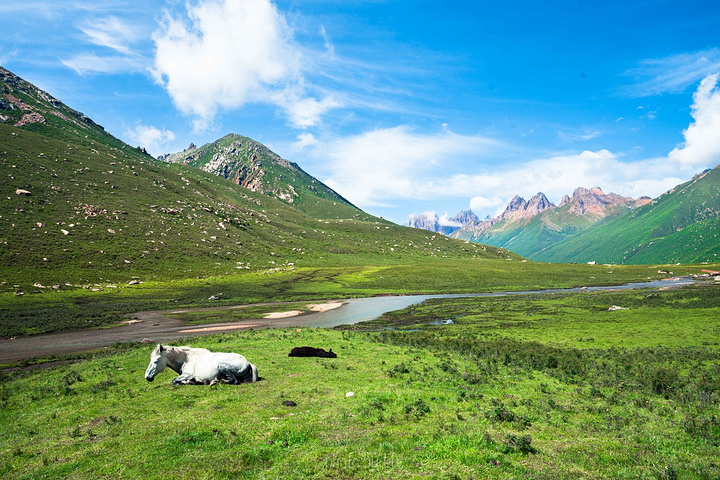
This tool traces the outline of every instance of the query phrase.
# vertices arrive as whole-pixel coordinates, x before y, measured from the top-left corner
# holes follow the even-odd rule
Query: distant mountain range
[[[411,219],[408,225],[427,229],[457,238],[505,248],[536,261],[554,262],[651,263],[681,263],[715,262],[720,254],[720,167],[698,174],[694,179],[671,190],[656,199],[645,197],[634,199],[611,193],[607,194],[597,187],[591,189],[579,188],[570,196],[565,196],[557,206],[548,200],[544,194],[539,193],[527,201],[517,195],[512,199],[503,213],[494,218],[483,220],[464,212],[441,225],[434,219],[418,216]]]
[[[515,196],[500,215],[482,220],[470,211],[463,211],[455,217],[447,220],[445,226],[440,225],[436,216],[437,225],[424,215],[412,217],[407,225],[419,228],[424,228],[456,238],[508,248],[520,254],[531,258],[537,252],[557,243],[567,237],[579,233],[595,224],[621,215],[652,200],[646,197],[635,199],[620,196],[612,193],[606,195],[599,187],[589,189],[577,187],[572,196],[565,195],[557,206],[547,199],[543,193],[539,192],[528,201],[519,196]]]
[[[649,202],[608,222],[601,222],[583,232],[568,237],[534,254],[532,258],[539,261],[553,262],[564,261],[639,264],[662,263],[693,263],[716,262],[720,253],[720,165],[696,175],[693,179],[674,188]]]

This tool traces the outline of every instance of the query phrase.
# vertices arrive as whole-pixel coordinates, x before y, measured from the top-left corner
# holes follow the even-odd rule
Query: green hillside
[[[294,265],[356,262],[367,256],[388,261],[438,255],[499,257],[494,248],[491,254],[481,246],[447,239],[440,247],[431,245],[431,233],[399,226],[368,216],[371,220],[341,219],[319,221],[277,200],[189,166],[159,162],[149,157],[139,159],[102,144],[75,144],[6,125],[0,125],[0,173],[8,180],[0,186],[0,232],[0,280],[18,284],[21,280],[45,283],[126,281],[136,276],[155,278],[180,278],[236,272],[240,269],[255,269]],[[516,256],[504,252],[500,257]]]
[[[678,186],[630,214],[601,225],[569,238],[532,256],[534,260],[546,262],[582,262],[595,261],[605,263],[645,264],[654,263],[687,263],[716,262],[720,249],[720,239],[718,227],[720,223],[720,168],[716,167],[697,176],[690,181]]]
[[[282,158],[263,145],[249,138],[234,134],[229,134],[213,142],[164,157],[165,161],[190,165],[220,176],[256,192],[271,196],[316,218],[349,218],[369,220],[371,217],[350,203],[337,193],[304,171],[296,164]]]
[[[160,162],[138,149],[124,144],[87,117],[6,70],[0,68],[0,174],[4,180],[0,187],[0,285],[15,292],[37,284],[36,289],[145,280],[183,279],[306,266],[414,263],[421,258],[520,258],[508,252],[448,239],[437,240],[431,233],[398,226],[362,212],[296,166],[279,158],[260,144],[232,134],[197,150],[203,153],[189,164]],[[197,168],[218,150],[243,150],[264,173],[258,177],[265,189],[261,193]],[[289,199],[277,199],[280,185],[296,193]]]

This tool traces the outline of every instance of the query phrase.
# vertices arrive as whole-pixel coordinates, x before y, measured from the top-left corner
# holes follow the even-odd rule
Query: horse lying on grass
[[[145,374],[146,380],[153,381],[156,375],[168,367],[180,375],[172,380],[172,384],[206,384],[213,385],[217,383],[239,384],[245,382],[256,382],[259,378],[256,366],[252,364],[243,356],[236,353],[222,352],[212,352],[203,348],[193,348],[185,346],[175,347],[158,344],[151,354],[150,363]]]

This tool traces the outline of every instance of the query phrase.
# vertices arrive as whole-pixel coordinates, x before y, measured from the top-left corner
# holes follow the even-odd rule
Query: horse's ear
[[[158,344],[157,348],[159,352],[162,352],[163,350],[163,346],[160,344]]]

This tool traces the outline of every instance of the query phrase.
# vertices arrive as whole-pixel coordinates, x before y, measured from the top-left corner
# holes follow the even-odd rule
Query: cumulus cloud
[[[470,199],[470,209],[475,212],[486,212],[490,209],[496,209],[505,205],[505,200],[497,196],[490,197],[490,198],[482,196],[475,196]]]
[[[691,115],[694,120],[683,133],[685,141],[681,146],[672,150],[668,156],[671,162],[709,167],[714,166],[720,162],[720,90],[718,86],[718,73],[708,76],[703,79],[693,96],[693,102]]]
[[[306,147],[316,145],[318,142],[314,135],[308,132],[305,132],[298,135],[297,138],[299,140],[292,145],[292,149],[294,152],[298,152]]]
[[[463,226],[464,225],[460,222],[451,219],[447,212],[446,211],[443,215],[439,216],[438,223],[440,226],[449,227],[455,227],[459,228]]]
[[[672,165],[665,156],[633,162],[625,161],[622,154],[617,154],[605,149],[539,158],[522,163],[497,165],[492,158],[499,143],[484,137],[458,135],[448,130],[433,134],[418,134],[405,125],[393,128],[376,130],[355,136],[325,141],[315,139],[312,145],[316,153],[330,159],[325,166],[324,182],[361,208],[390,207],[405,200],[422,201],[432,205],[451,199],[469,198],[469,207],[480,217],[497,215],[516,194],[528,199],[541,190],[554,203],[581,186],[588,188],[599,186],[605,191],[632,197],[659,195],[698,172],[692,165]],[[477,172],[449,175],[442,165],[460,158],[466,163],[466,169],[473,169]],[[432,218],[436,212],[429,211],[423,214]]]
[[[336,100],[325,98],[315,98],[307,92],[304,83],[304,65],[301,50],[294,40],[292,31],[285,18],[269,0],[206,0],[187,5],[187,18],[178,18],[167,12],[161,26],[153,35],[156,48],[153,73],[157,82],[167,90],[176,106],[183,112],[194,117],[195,129],[206,129],[220,109],[235,109],[249,103],[267,103],[279,106],[296,127],[306,127],[315,124],[326,111],[339,105]]]
[[[169,143],[175,140],[175,134],[171,131],[152,126],[148,126],[137,124],[135,127],[127,130],[126,135],[131,139],[134,144],[144,148],[150,153],[155,156],[166,153],[165,149]]]
[[[327,97],[321,100],[310,97],[304,97],[297,92],[296,89],[286,89],[271,96],[272,100],[278,105],[284,109],[287,116],[293,126],[301,128],[309,127],[317,124],[321,116],[330,110],[342,105],[332,97]]]
[[[438,188],[430,178],[442,175],[442,161],[479,154],[491,148],[499,146],[499,142],[484,137],[459,135],[447,130],[432,134],[419,134],[406,125],[392,128],[378,129],[353,136],[318,143],[316,149],[327,161],[325,167],[327,177],[324,181],[352,202],[362,207],[386,205],[400,198],[429,198],[435,196]]]

